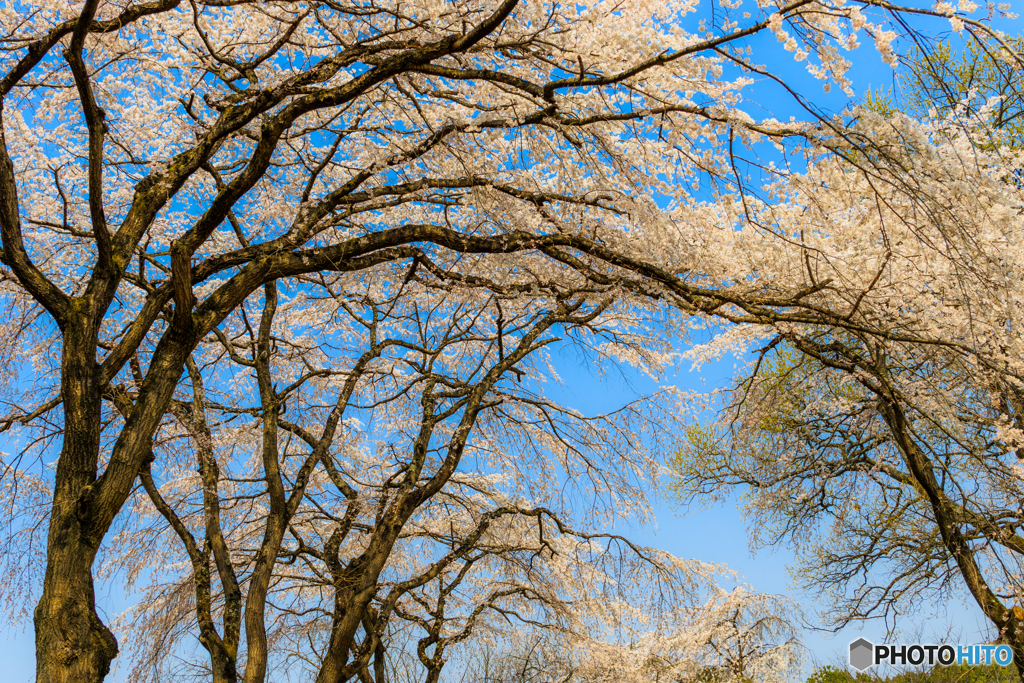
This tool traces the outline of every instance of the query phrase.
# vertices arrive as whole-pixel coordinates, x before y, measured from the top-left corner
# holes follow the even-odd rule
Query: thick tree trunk
[[[96,615],[91,567],[94,552],[84,552],[73,521],[62,520],[51,526],[49,562],[45,578],[43,595],[35,611],[34,619],[36,635],[37,683],[89,683],[102,681],[110,669],[110,665],[118,651],[116,639]]]
[[[96,326],[88,321],[88,316],[83,315],[65,327],[62,364],[62,389],[65,434],[57,469],[47,548],[48,558],[42,596],[34,613],[38,683],[90,683],[103,681],[118,650],[116,640],[96,614],[92,568],[102,536],[94,526],[93,486],[96,482],[100,443],[101,399],[96,361]]]

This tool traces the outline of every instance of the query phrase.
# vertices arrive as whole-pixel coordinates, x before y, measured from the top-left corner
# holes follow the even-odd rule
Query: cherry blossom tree
[[[377,650],[374,613],[385,607],[390,556],[411,521],[435,544],[436,587],[467,562],[496,520],[559,526],[531,500],[510,506],[482,500],[451,518],[450,549],[441,552],[429,512],[472,489],[457,476],[466,454],[498,449],[479,425],[496,421],[523,439],[511,453],[537,451],[558,460],[563,479],[547,473],[529,485],[546,494],[556,483],[586,481],[618,515],[628,511],[627,483],[649,460],[627,460],[610,468],[590,451],[619,454],[635,448],[652,422],[617,433],[554,405],[536,391],[544,373],[520,367],[560,335],[577,334],[591,354],[654,369],[670,357],[673,343],[660,317],[665,310],[792,332],[803,324],[829,324],[888,343],[948,346],[948,333],[874,317],[877,281],[854,276],[842,282],[803,268],[809,253],[792,248],[801,201],[786,199],[779,230],[767,227],[737,173],[737,149],[773,143],[872,166],[847,191],[866,193],[879,177],[904,192],[910,183],[879,159],[903,159],[886,123],[812,117],[808,122],[755,121],[741,109],[741,90],[756,78],[781,79],[746,53],[744,39],[769,31],[816,77],[849,90],[845,51],[868,34],[886,59],[893,59],[893,29],[919,17],[941,18],[968,32],[998,37],[965,6],[897,7],[885,1],[750,3],[695,20],[696,2],[574,4],[499,2],[250,3],[243,0],[25,3],[11,0],[2,7],[0,187],[7,427],[18,445],[2,479],[12,541],[26,544],[5,596],[32,595],[39,681],[102,681],[119,649],[113,633],[95,612],[95,568],[142,566],[183,546],[194,595],[199,640],[211,655],[211,676],[231,679],[244,650],[243,681],[265,681],[277,627],[266,622],[273,588],[282,584],[303,605],[305,584],[279,570],[281,557],[331,585],[324,608],[331,626],[316,676],[327,682],[357,675]],[[350,431],[376,415],[374,464],[360,462]],[[1001,373],[1007,350],[972,340],[963,352]],[[231,420],[241,425],[233,459],[222,460]],[[343,543],[364,544],[343,567],[334,555]],[[494,460],[486,474],[507,475],[523,463]],[[156,510],[163,535],[145,532],[145,510]],[[332,488],[346,499],[318,509],[318,495]],[[941,198],[946,188],[926,174],[922,188]],[[988,174],[971,203],[992,201]],[[244,558],[231,556],[231,546],[256,537]],[[823,161],[816,167],[845,181],[844,171]],[[869,224],[854,238],[873,244]],[[452,321],[436,328],[430,312]],[[362,506],[377,500],[379,518]],[[822,240],[843,234],[829,225]]]
[[[303,287],[303,295],[281,306],[274,285],[266,286],[258,326],[226,326],[186,362],[192,399],[174,402],[141,479],[144,492],[132,501],[131,521],[111,541],[117,549],[100,570],[136,577],[144,597],[123,623],[138,680],[188,677],[225,681],[270,673],[320,679],[387,681],[396,653],[415,641],[414,680],[437,681],[453,656],[464,659],[482,643],[520,642],[537,632],[549,658],[578,659],[564,674],[584,679],[648,680],[657,672],[670,678],[713,668],[738,676],[780,681],[798,660],[784,604],[738,589],[727,595],[712,580],[721,569],[636,546],[620,536],[575,530],[574,526],[645,512],[642,491],[652,486],[674,402],[670,393],[632,404],[614,414],[587,419],[544,399],[533,387],[548,373],[552,326],[581,347],[617,340],[617,349],[649,354],[659,341],[606,301],[586,304],[586,292],[562,292],[545,308],[495,296],[469,308],[447,281],[413,274],[392,292],[334,277]],[[183,654],[196,633],[209,658]],[[328,324],[340,343],[327,346],[320,331]],[[127,415],[132,396],[114,397]],[[308,300],[318,300],[319,325]]]
[[[728,680],[759,681],[792,680],[799,672],[798,650],[794,648],[792,624],[786,617],[792,608],[773,596],[754,596],[740,588],[728,594],[719,596],[686,616],[696,616],[682,630],[643,634],[631,633],[634,639],[630,644],[597,642],[592,638],[576,636],[568,643],[537,635],[499,644],[502,649],[479,648],[461,680],[477,680],[495,683],[530,683],[534,681],[724,681]]]
[[[745,376],[715,400],[722,411],[711,424],[691,427],[676,464],[675,492],[690,504],[738,487],[748,492],[747,509],[758,521],[758,543],[792,542],[799,552],[798,574],[807,586],[827,587],[833,598],[827,614],[834,627],[870,618],[894,619],[931,599],[966,589],[1001,637],[1013,647],[1018,670],[1024,672],[1022,550],[1021,425],[1024,393],[1020,317],[1023,306],[1019,244],[1022,237],[1021,153],[1017,131],[1020,80],[1000,62],[989,70],[998,77],[994,93],[969,92],[981,82],[937,81],[935,57],[914,65],[917,93],[942,84],[951,97],[932,101],[931,118],[915,119],[895,111],[859,110],[857,127],[878,141],[888,139],[886,151],[822,159],[778,191],[784,201],[752,208],[759,219],[798,239],[756,264],[759,275],[785,279],[777,265],[788,262],[792,278],[801,268],[809,282],[829,283],[822,291],[846,298],[851,321],[867,320],[891,330],[890,338],[843,325],[766,326],[737,330],[717,341],[735,344],[745,337],[755,359]],[[1013,41],[977,45],[973,52],[1014,60]],[[968,76],[985,68],[971,64]]]

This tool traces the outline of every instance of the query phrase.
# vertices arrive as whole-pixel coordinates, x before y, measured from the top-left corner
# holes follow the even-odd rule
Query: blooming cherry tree
[[[10,413],[2,423],[25,439],[3,478],[15,536],[40,553],[34,618],[39,681],[99,681],[108,673],[119,645],[94,608],[94,569],[111,566],[140,567],[184,550],[191,579],[171,584],[194,591],[196,626],[217,680],[266,681],[275,634],[294,634],[294,619],[268,625],[270,597],[278,586],[302,606],[309,598],[309,575],[329,583],[326,640],[317,646],[317,680],[341,681],[366,671],[391,610],[420,587],[448,585],[500,517],[549,526],[568,507],[536,512],[563,485],[597,493],[610,514],[626,514],[652,464],[638,444],[653,424],[583,419],[539,394],[545,347],[566,336],[599,359],[617,358],[654,371],[672,355],[672,334],[657,316],[665,310],[743,323],[806,340],[804,324],[831,324],[887,342],[946,346],[967,333],[962,315],[947,332],[927,314],[893,328],[898,309],[878,302],[886,261],[873,218],[858,204],[842,218],[824,210],[800,247],[793,242],[808,200],[780,195],[778,229],[765,228],[771,205],[751,205],[735,164],[738,147],[792,143],[824,156],[813,172],[851,192],[866,193],[880,174],[905,192],[915,187],[891,169],[849,174],[829,157],[869,168],[893,146],[904,129],[815,118],[807,122],[756,121],[739,106],[752,77],[780,79],[743,49],[746,37],[771,31],[816,78],[849,90],[845,51],[867,34],[891,58],[894,29],[920,16],[953,18],[965,31],[999,37],[966,9],[815,0],[748,3],[700,21],[697,3],[393,2],[104,1],[29,3],[11,0],[0,11],[0,204],[5,322],[0,332]],[[504,476],[529,495],[508,503],[483,484],[472,506],[444,507],[445,496],[472,497],[467,454],[483,457],[478,476]],[[1001,373],[1011,357],[993,322],[958,348]],[[393,552],[414,524],[434,547],[399,581]],[[972,170],[973,211],[1010,211],[990,189],[997,179]],[[873,270],[815,271],[807,250],[828,247]],[[947,176],[921,180],[937,198],[953,171],[940,163],[967,153],[954,141],[927,159]],[[891,292],[932,307],[940,293],[935,284],[897,280]],[[915,224],[907,268],[934,238]],[[403,607],[412,622],[431,630],[432,620]],[[703,194],[710,181],[735,191]],[[436,544],[450,522],[448,551]],[[285,572],[283,558],[306,575]]]

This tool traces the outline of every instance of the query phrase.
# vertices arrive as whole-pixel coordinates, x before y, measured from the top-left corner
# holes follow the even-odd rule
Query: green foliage
[[[1012,683],[1019,680],[1015,667],[994,665],[974,666],[961,665],[939,666],[924,670],[908,670],[885,678],[868,673],[855,672],[826,665],[816,670],[806,679],[806,683],[983,683]]]
[[[847,683],[856,680],[850,672],[828,665],[816,669],[806,680],[806,683]]]
[[[893,93],[891,88],[883,90],[880,86],[879,88],[867,91],[863,103],[865,107],[886,117],[890,117],[899,111],[895,103]]]
[[[903,105],[913,113],[925,113],[926,108],[935,107],[940,115],[949,114],[962,103],[967,112],[975,112],[994,96],[1002,99],[994,111],[994,122],[997,128],[1008,131],[1018,140],[1024,138],[1024,78],[1017,64],[1004,58],[1002,49],[996,46],[972,41],[961,51],[954,50],[949,43],[940,43],[929,51],[915,50],[908,63],[908,72],[903,92],[906,101]],[[1024,49],[1024,38],[1018,37],[1007,41],[1018,52]]]
[[[995,43],[983,43],[973,40],[958,50],[946,41],[925,49],[916,47],[904,58],[896,90],[878,88],[867,92],[863,105],[887,118],[901,111],[916,119],[951,117],[965,122],[989,107],[990,137],[982,146],[1006,145],[1015,148],[1024,147],[1024,71],[1006,49]],[[1006,38],[1006,43],[1019,54],[1024,50],[1024,37]],[[965,123],[963,130],[976,135],[976,128]]]

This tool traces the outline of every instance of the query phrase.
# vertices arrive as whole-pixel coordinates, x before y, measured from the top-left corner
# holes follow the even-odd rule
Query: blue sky
[[[756,591],[787,596],[795,601],[811,622],[825,605],[818,594],[795,587],[786,570],[795,557],[787,546],[751,551],[749,544],[749,523],[739,508],[738,496],[699,511],[685,511],[666,499],[654,502],[656,525],[652,527],[634,527],[628,531],[617,530],[636,541],[671,552],[676,556],[723,564],[743,575],[741,581]],[[960,643],[984,642],[991,639],[990,630],[978,607],[962,593],[943,604],[916,605],[917,612],[906,616],[898,625],[905,633],[920,629],[925,636],[952,632]],[[632,374],[607,373],[601,377],[589,369],[577,367],[558,368],[565,380],[564,401],[585,412],[610,410],[629,393],[648,391],[656,386],[650,379]],[[845,656],[848,643],[862,636],[877,643],[885,642],[885,627],[876,621],[850,627],[835,634],[805,628],[801,634],[807,653],[807,665],[834,663]],[[697,371],[690,370],[688,364],[682,364],[677,373],[665,380],[681,388],[704,391],[724,384],[743,363],[742,359],[728,356]]]

